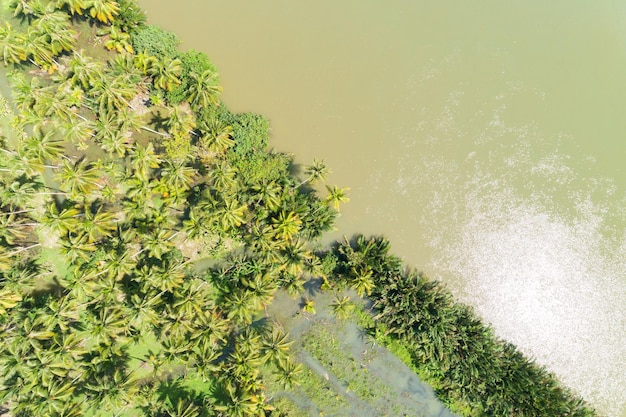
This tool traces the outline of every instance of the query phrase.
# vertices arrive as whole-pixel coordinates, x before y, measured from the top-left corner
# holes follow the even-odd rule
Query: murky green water
[[[258,111],[272,119],[274,147],[295,154],[302,164],[321,157],[334,170],[328,182],[351,187],[351,202],[344,207],[336,236],[359,231],[389,235],[396,253],[443,281],[496,328],[498,334],[510,340],[554,372],[608,416],[626,416],[626,216],[626,138],[626,3],[614,0],[581,1],[455,1],[397,0],[386,2],[369,0],[265,1],[221,0],[142,0],[151,20],[180,34],[184,47],[206,51],[221,71],[225,102],[236,111]]]

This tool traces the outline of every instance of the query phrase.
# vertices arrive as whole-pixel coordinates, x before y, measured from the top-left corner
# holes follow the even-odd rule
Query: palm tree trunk
[[[0,215],[12,215],[17,214],[31,212],[36,210],[34,209],[25,209],[27,210],[22,210],[11,212],[4,212],[0,213]]]
[[[145,130],[152,133],[160,135],[164,137],[169,137],[170,135],[165,133],[159,132],[144,126],[142,126],[141,129]]]
[[[24,251],[29,250],[35,247],[41,246],[41,243],[37,243],[27,247],[24,247],[10,253],[4,255],[4,256],[9,257],[13,256]]]

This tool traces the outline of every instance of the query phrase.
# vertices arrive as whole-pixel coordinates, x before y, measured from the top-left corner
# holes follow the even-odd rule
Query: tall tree
[[[89,12],[91,17],[96,19],[106,24],[111,23],[115,20],[115,17],[120,13],[120,8],[118,2],[113,0],[87,0],[87,7],[89,7]]]
[[[83,158],[74,163],[65,160],[61,169],[57,176],[60,182],[60,186],[62,190],[68,192],[73,199],[80,197],[84,198],[93,192],[93,191],[102,187],[100,180],[100,172]]]
[[[0,25],[0,53],[5,65],[14,64],[27,60],[27,50],[25,46],[25,41],[24,36],[15,32],[9,22],[5,22],[4,26]]]
[[[222,91],[222,88],[219,84],[218,74],[212,70],[208,69],[200,74],[193,72],[190,75],[190,83],[188,91],[190,104],[196,109],[206,107],[219,105],[219,97]]]
[[[305,166],[305,173],[308,177],[294,188],[298,188],[306,183],[314,183],[318,181],[324,181],[329,172],[328,167],[323,163],[325,162],[315,159],[314,159],[312,164]]]
[[[282,210],[277,217],[272,219],[272,222],[274,226],[276,235],[277,238],[285,240],[292,240],[296,234],[300,231],[302,223],[301,219],[297,214],[292,211],[287,212],[287,211]]]
[[[87,91],[94,87],[99,83],[103,81],[104,75],[104,65],[99,61],[95,61],[82,51],[75,51],[71,59],[69,60],[67,65],[68,77],[74,84],[81,86],[86,91]]]
[[[179,78],[182,70],[181,61],[177,58],[169,60],[162,59],[157,59],[150,61],[150,65],[147,72],[153,79],[154,86],[163,90],[170,91],[181,82]]]
[[[347,192],[350,188],[340,188],[335,185],[334,187],[326,186],[328,193],[325,201],[332,206],[338,211],[340,210],[339,207],[340,203],[345,203],[349,202],[349,198],[347,196]]]
[[[244,215],[247,209],[247,205],[241,204],[234,198],[230,198],[224,202],[223,205],[219,206],[215,214],[223,231],[227,231],[242,224],[245,220]]]
[[[79,15],[83,15],[84,10],[88,9],[88,0],[56,0],[55,5],[59,10],[65,8],[72,15],[78,14]]]
[[[182,192],[189,190],[195,179],[198,171],[182,162],[178,162],[166,161],[162,167],[161,172],[161,176],[168,188],[173,192],[175,191]]]

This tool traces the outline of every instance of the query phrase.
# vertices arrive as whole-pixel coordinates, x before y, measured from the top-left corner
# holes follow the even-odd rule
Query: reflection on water
[[[350,203],[344,207],[335,237],[356,232],[387,234],[397,254],[443,281],[494,326],[497,333],[520,346],[609,416],[626,416],[626,241],[625,189],[626,119],[621,114],[626,106],[626,3],[613,1],[483,1],[479,2],[399,0],[391,3],[366,0],[319,0],[315,2],[219,0],[204,2],[180,0],[175,7],[165,0],[143,0],[151,20],[181,34],[185,47],[206,51],[221,71],[226,104],[237,111],[260,111],[272,120],[274,147],[296,154],[300,164],[322,158],[334,171],[328,182],[351,187]]]

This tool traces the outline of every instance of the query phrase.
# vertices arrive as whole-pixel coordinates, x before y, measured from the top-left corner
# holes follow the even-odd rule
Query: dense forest
[[[279,416],[288,413],[266,396],[264,379],[269,371],[287,391],[301,379],[304,366],[289,352],[290,336],[267,318],[266,308],[279,290],[299,297],[311,276],[322,280],[322,290],[336,293],[335,314],[342,319],[358,319],[374,339],[397,350],[455,411],[469,416],[593,416],[593,412],[546,371],[523,357],[512,345],[497,340],[468,307],[455,303],[441,285],[405,268],[397,257],[390,256],[386,239],[361,237],[325,248],[318,242],[348,200],[347,189],[324,184],[328,169],[321,160],[304,167],[295,166],[290,156],[269,150],[270,122],[260,114],[232,114],[220,100],[219,74],[206,55],[192,50],[181,53],[177,36],[147,23],[145,15],[132,0],[5,0],[0,11],[0,49],[4,66],[1,76],[0,237],[0,409],[12,416]],[[371,310],[354,308],[362,296],[372,302]],[[312,302],[304,302],[303,309],[313,314]]]

